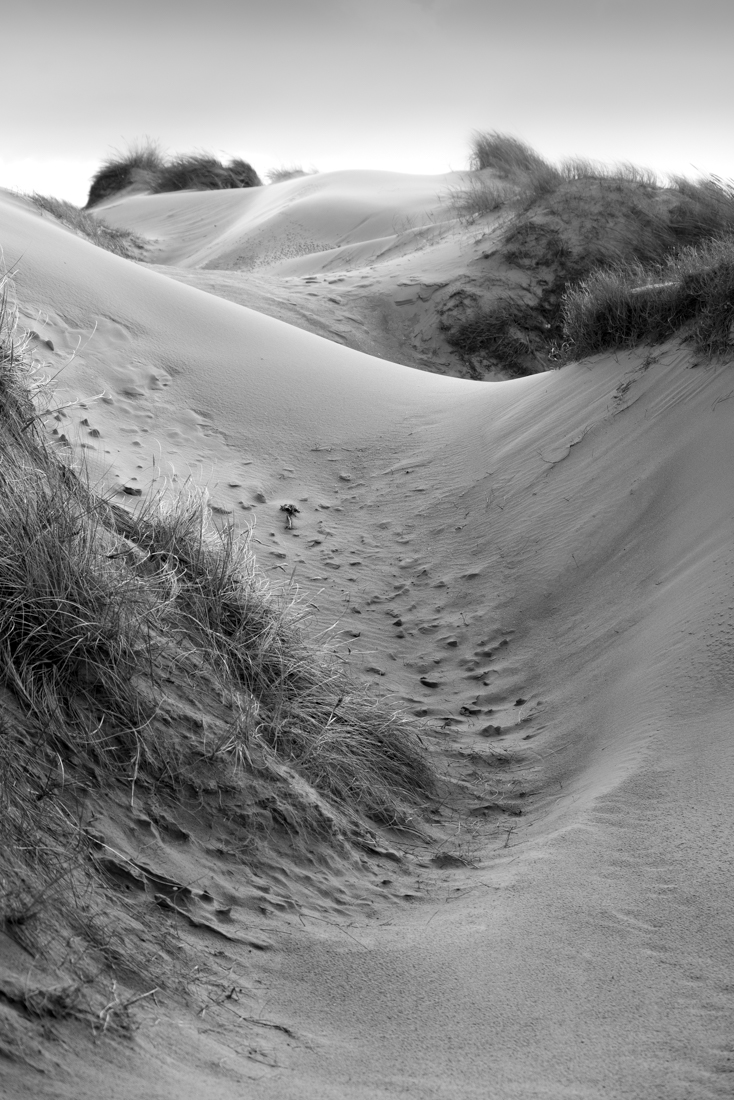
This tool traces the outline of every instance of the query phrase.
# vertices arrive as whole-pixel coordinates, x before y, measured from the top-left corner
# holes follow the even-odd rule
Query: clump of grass
[[[33,193],[30,197],[31,201],[40,209],[50,214],[59,222],[93,244],[124,258],[138,259],[144,254],[145,243],[141,237],[129,230],[110,226],[101,219],[94,217],[67,201]]]
[[[227,166],[211,155],[204,153],[174,156],[159,168],[151,189],[156,193],[184,190],[208,190],[233,189],[260,186],[261,181],[252,166],[240,159],[232,160]]]
[[[546,161],[529,146],[518,138],[497,132],[476,132],[472,135],[470,168],[476,175],[468,180],[466,186],[452,189],[448,195],[448,201],[462,220],[472,220],[512,204],[526,204],[556,188],[562,177],[558,169]]]
[[[101,519],[62,465],[52,461],[32,464],[16,445],[0,448],[0,628],[3,645],[0,668],[3,681],[30,714],[49,729],[51,738],[101,761],[121,754],[128,760],[140,746],[137,731],[150,718],[131,682],[147,653],[146,624],[149,596],[138,580],[101,552]]]
[[[141,190],[156,193],[184,190],[230,189],[260,186],[261,180],[252,166],[242,158],[232,158],[227,165],[206,152],[165,157],[156,142],[148,141],[142,144],[133,146],[125,153],[117,153],[106,161],[93,177],[86,205],[88,209],[134,185]]]
[[[449,189],[447,200],[462,222],[470,222],[506,207],[517,195],[517,188],[509,184],[490,179],[486,176],[470,178],[464,186]]]
[[[502,179],[514,180],[519,176],[548,168],[547,162],[528,145],[516,137],[495,131],[489,132],[475,131],[472,137],[470,168],[475,171],[491,169]]]
[[[266,174],[269,184],[275,184],[293,179],[315,174],[319,174],[314,169],[308,171],[299,166],[283,166],[283,167],[271,169]]]
[[[651,188],[660,188],[660,182],[656,174],[649,169],[626,162],[609,165],[583,158],[569,158],[562,162],[560,173],[561,177],[566,180],[581,180],[585,179],[605,182],[638,184]]]
[[[261,186],[262,182],[257,173],[250,163],[241,158],[234,158],[229,161],[226,169],[232,187],[237,187],[241,188],[250,187]]]
[[[671,210],[670,219],[677,237],[684,244],[693,244],[708,237],[734,232],[734,183],[714,175],[694,181],[682,177],[673,177],[670,182],[672,191],[680,198]]]
[[[79,754],[110,769],[125,766],[147,746],[141,735],[151,715],[148,701],[136,687],[135,677],[151,660],[151,628],[161,601],[111,550],[105,507],[45,443],[23,373],[23,363],[11,334],[7,296],[0,322],[4,327],[0,379],[0,684],[10,691],[28,717],[44,729],[47,744],[55,751]]]
[[[140,634],[132,619],[136,596],[126,610],[119,572],[115,578],[101,543],[95,552],[89,536],[100,529],[95,507],[80,483],[44,444],[24,357],[24,343],[17,338],[9,282],[5,276],[0,286],[0,927],[32,953],[48,949],[51,965],[61,965],[49,944],[63,939],[83,956],[96,936],[96,920],[87,913],[89,871],[84,836],[69,797],[72,774],[100,768],[109,775],[125,768],[136,754],[143,707],[127,677],[137,662],[128,648]],[[75,1010],[79,983],[63,981],[56,992],[39,989],[22,1007],[43,1016]]]
[[[89,208],[98,204],[134,184],[144,187],[153,183],[164,163],[164,157],[157,142],[146,139],[143,143],[131,145],[125,153],[117,152],[105,161],[92,178],[86,206]]]
[[[635,345],[642,342],[661,342],[679,333],[688,337],[699,351],[707,355],[722,354],[734,347],[734,236],[711,239],[685,249],[662,264],[647,266],[637,263],[595,272],[566,294],[564,305],[565,336],[570,347],[569,354],[578,357],[613,348]]]
[[[514,186],[516,200],[527,206],[542,196],[551,193],[563,179],[562,172],[518,138],[497,132],[477,132],[473,134],[470,167],[475,171],[490,169],[496,177]],[[492,186],[487,180],[483,186]]]

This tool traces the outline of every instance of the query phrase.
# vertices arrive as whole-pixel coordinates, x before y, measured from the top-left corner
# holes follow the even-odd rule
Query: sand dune
[[[320,923],[288,912],[258,918],[274,947],[265,953],[200,937],[238,987],[239,1011],[151,1013],[130,1048],[70,1046],[63,1069],[12,1079],[15,1096],[93,1096],[302,1097],[652,1098],[671,1100],[729,1095],[732,1069],[732,721],[731,664],[734,563],[730,481],[734,457],[730,364],[697,365],[679,345],[601,358],[520,380],[487,384],[422,372],[361,353],[103,252],[56,227],[17,198],[0,197],[4,262],[13,265],[25,325],[36,333],[37,357],[58,371],[56,401],[73,402],[48,426],[85,451],[94,470],[118,493],[191,476],[210,487],[212,506],[242,524],[255,521],[259,564],[273,578],[295,574],[323,626],[332,625],[360,673],[435,723],[446,766],[484,795],[444,821],[450,859],[443,862],[418,849],[402,870],[389,857],[377,862],[389,896]],[[395,220],[435,212],[436,179],[340,172],[251,191],[131,197],[105,206],[103,214],[159,241],[158,264],[235,266],[240,253],[301,279],[326,248],[369,247],[395,233]],[[301,511],[288,531],[279,505],[293,500]]]
[[[181,192],[176,194],[122,197],[98,207],[99,215],[111,224],[134,229],[152,241],[154,262],[186,267],[209,266],[216,269],[275,267],[281,272],[303,274],[318,268],[324,253],[349,246],[383,242],[410,227],[449,217],[445,202],[447,190],[461,181],[462,172],[432,177],[373,171],[342,171],[296,178],[270,187],[218,192]],[[301,257],[313,257],[303,266]]]
[[[445,313],[455,309],[458,294],[482,299],[490,287],[513,284],[482,233],[468,232],[458,222],[449,198],[465,180],[463,172],[422,178],[386,172],[350,171],[299,178],[272,187],[236,192],[121,197],[98,209],[98,215],[117,227],[132,229],[149,242],[149,260],[183,282],[378,357],[439,373],[471,375],[446,342],[441,323]]]

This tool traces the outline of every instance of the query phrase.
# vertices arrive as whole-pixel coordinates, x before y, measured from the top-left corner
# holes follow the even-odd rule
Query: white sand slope
[[[358,668],[443,727],[446,757],[459,773],[484,776],[487,799],[476,804],[454,846],[472,865],[417,866],[411,879],[386,859],[384,879],[394,899],[346,927],[279,917],[278,947],[263,958],[227,947],[228,974],[246,975],[254,998],[241,1015],[286,1027],[260,1027],[255,1057],[251,1030],[234,1013],[160,1020],[137,1034],[134,1053],[98,1048],[91,1057],[72,1051],[55,1080],[33,1078],[19,1095],[97,1097],[102,1086],[109,1097],[354,1097],[676,1100],[730,1096],[734,1066],[734,918],[732,866],[734,543],[732,506],[734,382],[730,363],[696,366],[684,349],[603,358],[523,380],[489,385],[421,373],[352,351],[96,250],[9,197],[0,200],[0,236],[7,263],[18,263],[18,294],[41,357],[60,367],[59,399],[78,394],[82,404],[62,413],[56,430],[81,444],[114,487],[144,488],[156,478],[194,476],[210,485],[214,507],[242,522],[256,517],[259,561],[272,577],[295,575],[325,623],[334,621]],[[225,218],[215,242],[192,214],[191,256],[237,249],[236,204],[271,200],[259,195],[158,196],[157,226],[167,200],[172,221],[187,203]],[[302,509],[293,532],[285,530],[279,506],[290,499]],[[501,775],[508,813],[492,809],[491,787]],[[345,231],[336,211],[332,239]]]

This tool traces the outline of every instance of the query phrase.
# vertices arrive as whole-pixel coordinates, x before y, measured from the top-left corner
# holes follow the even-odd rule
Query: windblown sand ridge
[[[3,196],[0,214],[5,261],[13,265],[25,324],[36,333],[38,357],[58,370],[57,401],[80,401],[58,413],[56,432],[87,453],[91,468],[121,495],[190,476],[209,485],[214,513],[255,525],[259,563],[272,577],[295,575],[324,627],[334,624],[357,669],[435,724],[438,756],[467,784],[461,829],[454,813],[445,823],[452,859],[432,863],[424,851],[402,872],[389,857],[381,862],[390,902],[356,906],[349,925],[309,924],[292,912],[268,919],[268,936],[278,944],[258,960],[242,945],[214,942],[223,970],[222,999],[208,998],[200,1015],[179,1007],[163,1017],[144,1004],[133,1050],[75,1039],[64,1064],[44,1076],[12,1068],[13,1096],[82,1096],[111,1095],[304,1097],[659,1097],[666,1100],[727,1095],[732,1066],[731,699],[730,676],[734,566],[730,489],[732,458],[730,365],[695,365],[679,346],[568,365],[561,371],[490,385],[419,372],[354,351],[94,249],[30,211],[22,201]],[[339,243],[355,220],[350,179],[329,223],[330,183],[316,177],[257,191],[127,198],[118,204],[136,230],[164,238],[166,220],[176,226],[167,262],[219,262],[245,248],[257,230],[253,204],[282,202],[310,187],[325,234],[308,224],[293,245]],[[371,209],[359,180],[364,229],[344,243],[356,248],[387,236],[397,207]],[[427,204],[435,182],[405,179],[401,203]],[[158,857],[172,869],[176,847],[163,837]],[[292,501],[301,510],[288,530],[280,506]],[[263,234],[261,256],[273,256],[282,245]],[[213,944],[201,930],[195,947],[211,959]],[[287,264],[317,264],[317,250]],[[323,874],[332,901],[336,878]]]

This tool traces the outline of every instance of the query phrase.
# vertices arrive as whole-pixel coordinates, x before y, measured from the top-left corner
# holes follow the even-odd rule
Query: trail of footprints
[[[302,510],[289,531],[283,522],[258,535],[260,549],[271,561],[269,568],[290,572],[296,565],[310,585],[323,584],[335,604],[341,597],[342,607],[338,637],[358,664],[361,656],[363,673],[380,679],[379,690],[400,695],[415,715],[484,739],[498,738],[523,726],[525,740],[535,736],[531,724],[541,704],[521,688],[522,667],[513,654],[512,631],[482,633],[491,609],[482,610],[485,582],[481,569],[470,569],[459,577],[451,594],[446,580],[434,581],[421,555],[413,551],[413,525],[380,521],[364,535],[364,524],[354,522],[355,501],[337,492],[338,503],[300,501]],[[377,590],[388,566],[393,588],[382,595]]]
[[[218,483],[208,503],[215,518],[250,523],[256,518],[252,541],[260,566],[272,574],[294,577],[312,591],[322,586],[322,599],[342,620],[337,634],[366,674],[381,679],[380,689],[400,695],[414,714],[481,738],[496,738],[530,721],[539,707],[516,688],[522,671],[513,658],[508,632],[481,637],[482,625],[494,617],[481,568],[469,569],[448,581],[434,578],[420,550],[416,522],[381,519],[380,491],[394,499],[395,485],[367,486],[354,455],[335,454],[323,447],[333,498],[298,496],[299,477],[293,467],[284,464],[267,486],[248,477],[249,458],[231,464],[230,479]],[[136,412],[129,429],[138,448],[152,418],[140,385],[133,399],[130,378],[113,399],[117,412]],[[81,404],[73,417],[84,444],[105,454],[104,429],[97,426],[94,411]],[[405,492],[426,489],[418,469],[395,469]],[[203,418],[192,413],[190,424],[180,426],[200,436],[203,448],[215,444]],[[119,479],[119,491],[132,497],[141,496],[138,478]],[[62,426],[70,420],[64,411],[57,414],[52,437],[67,442]],[[282,505],[298,508],[290,524]],[[417,484],[402,479],[417,474]],[[120,409],[127,399],[134,408]],[[291,483],[296,493],[286,495]]]

